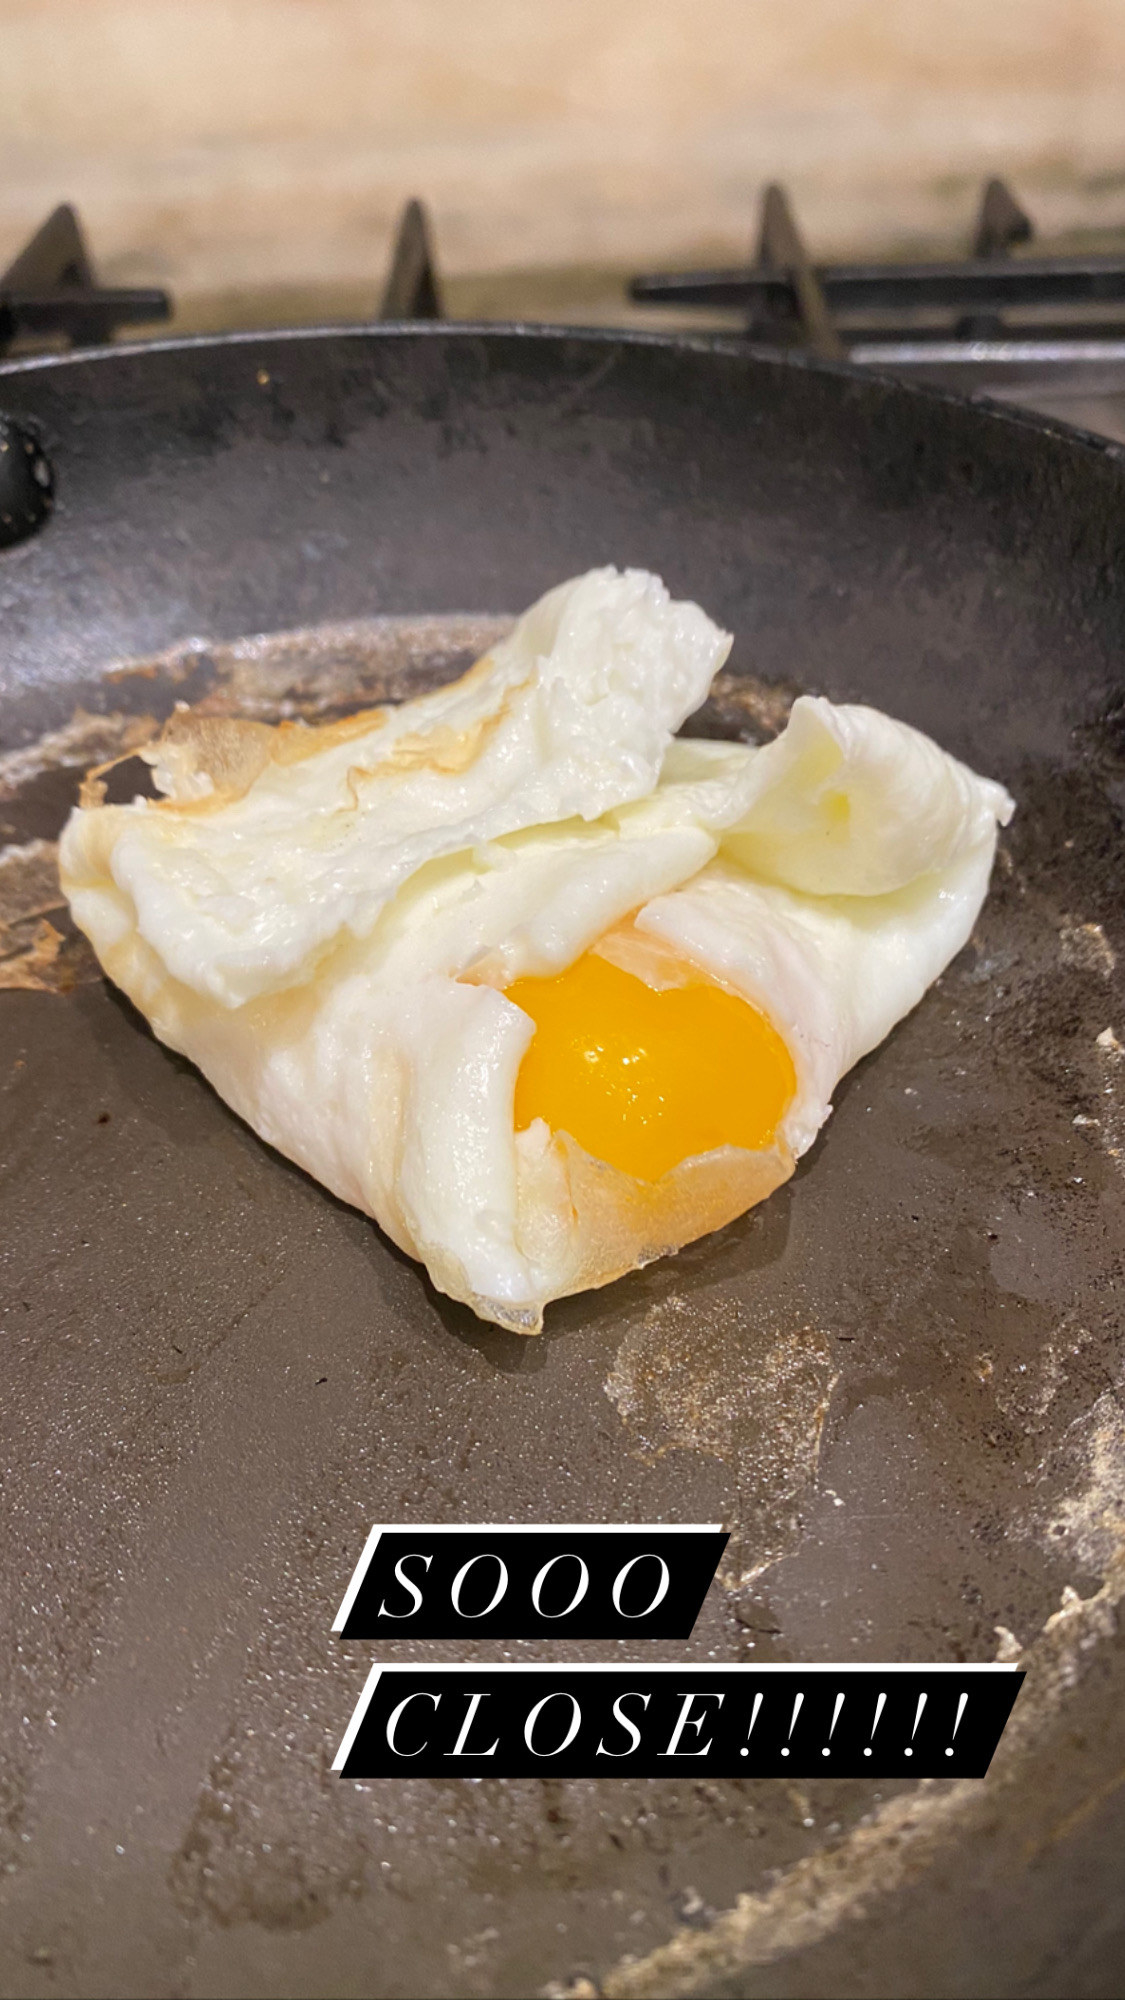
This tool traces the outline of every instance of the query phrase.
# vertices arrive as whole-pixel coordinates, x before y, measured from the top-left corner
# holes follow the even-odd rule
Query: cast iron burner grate
[[[55,209],[0,278],[0,354],[20,340],[61,339],[76,347],[108,341],[120,326],[167,320],[172,312],[169,294],[160,288],[107,288],[99,286],[75,209],[65,204]]]
[[[412,199],[404,207],[398,226],[387,279],[378,313],[379,321],[436,319],[445,317],[438,280],[430,225],[426,209],[419,200]]]
[[[962,362],[1051,363],[1125,359],[1125,256],[1011,256],[1012,250],[1033,240],[1033,224],[1003,181],[993,179],[984,188],[970,256],[965,260],[929,263],[813,265],[784,189],[775,184],[764,191],[757,259],[747,268],[637,276],[628,293],[637,304],[745,311],[747,332],[755,341],[804,348],[823,357],[901,368]]]

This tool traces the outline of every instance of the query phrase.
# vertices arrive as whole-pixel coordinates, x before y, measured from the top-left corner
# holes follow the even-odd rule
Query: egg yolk
[[[745,1000],[703,980],[658,991],[595,953],[587,953],[561,974],[550,978],[523,977],[507,988],[507,996],[535,1022],[536,1031],[523,1058],[516,1085],[515,1126],[521,1131],[539,1117],[553,1130],[565,1130],[590,1154],[639,1180],[655,1181],[684,1159],[727,1145],[754,1150],[769,1147],[797,1085],[790,1050],[768,1020]]]

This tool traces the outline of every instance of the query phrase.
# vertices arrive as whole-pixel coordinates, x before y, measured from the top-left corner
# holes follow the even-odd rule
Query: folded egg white
[[[997,834],[1013,803],[917,732],[873,710],[802,697],[781,737],[763,748],[673,739],[705,697],[730,643],[696,605],[672,602],[656,577],[601,569],[548,593],[462,681],[397,708],[316,729],[176,716],[150,756],[162,800],[102,805],[95,780],[62,836],[59,871],[73,912],[109,975],[262,1137],[376,1220],[449,1293],[489,1321],[533,1333],[549,1300],[609,1280],[730,1220],[784,1181],[827,1117],[836,1080],[911,1008],[967,939],[987,889]],[[710,1143],[742,1086],[753,1126],[754,1086],[735,1050],[761,1048],[764,1097],[753,1143]],[[601,1153],[597,1080],[605,1071],[616,1092]],[[526,1100],[536,1036],[540,1083],[551,1117]],[[568,1074],[576,1077],[573,1125],[585,1118],[586,1144],[568,1128]],[[675,1155],[677,1115],[694,1150]]]

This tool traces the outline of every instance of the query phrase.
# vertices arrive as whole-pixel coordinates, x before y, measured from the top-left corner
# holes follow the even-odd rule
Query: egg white
[[[672,734],[704,698],[731,642],[693,603],[674,603],[657,577],[606,568],[551,591],[524,615],[509,636],[459,681],[397,708],[375,710],[326,728],[179,719],[151,758],[165,805],[115,808],[67,833],[63,858],[76,919],[91,934],[127,924],[155,948],[178,981],[230,1008],[306,977],[317,956],[343,932],[363,938],[395,891],[427,862],[527,826],[579,816],[587,820],[653,790]]]
[[[382,1225],[445,1292],[497,1324],[535,1332],[549,1300],[612,1278],[728,1221],[778,1186],[818,1133],[838,1078],[910,1009],[968,938],[987,889],[998,827],[1013,810],[1009,797],[911,729],[873,710],[801,698],[782,736],[764,748],[673,740],[675,729],[703,699],[730,642],[695,605],[673,604],[657,578],[604,570],[550,592],[463,681],[382,716],[300,733],[180,720],[155,755],[166,801],[77,809],[60,845],[62,883],[105,968],[148,1017],[160,1038],[189,1056],[259,1134]],[[590,1157],[564,1132],[514,1131],[514,1085],[534,1024],[502,991],[517,977],[561,971],[592,946],[657,986],[691,969],[746,997],[773,1021],[793,1054],[798,1089],[769,1150],[723,1148],[643,1184]]]

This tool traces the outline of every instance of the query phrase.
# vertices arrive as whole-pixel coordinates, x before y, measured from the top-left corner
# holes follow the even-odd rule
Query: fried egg
[[[909,1011],[968,938],[987,889],[998,831],[1014,809],[1004,788],[971,772],[913,729],[871,709],[802,696],[779,738],[762,748],[676,738],[681,724],[702,703],[731,643],[696,604],[673,601],[657,577],[604,568],[552,590],[459,682],[411,702],[317,728],[208,719],[180,710],[149,752],[161,798],[107,806],[95,772],[59,846],[63,890],[107,973],[261,1136],[383,1227],[444,1292],[498,1325],[535,1333],[550,1300],[607,1282],[732,1220],[785,1180],[826,1119],[837,1080]]]

